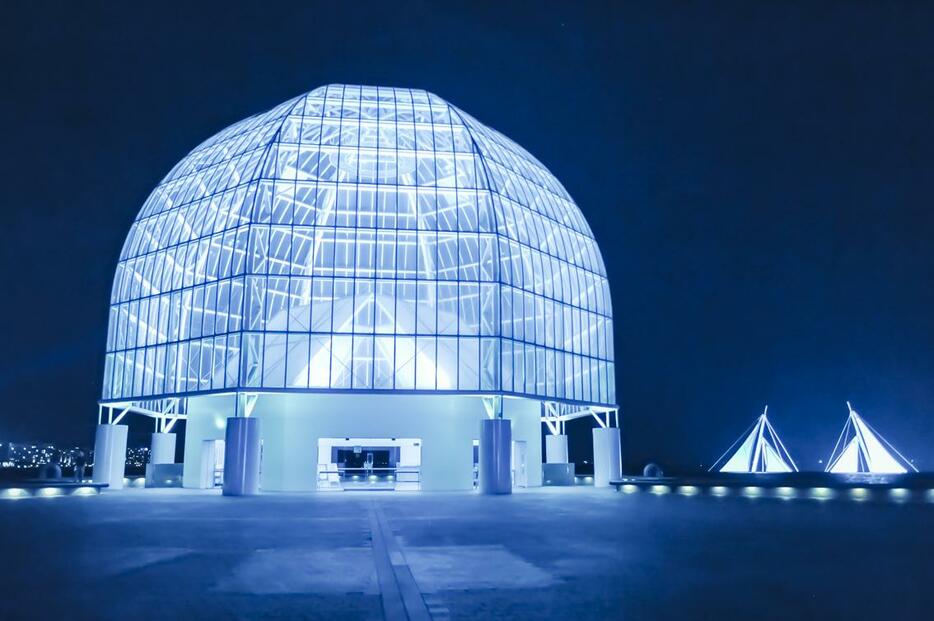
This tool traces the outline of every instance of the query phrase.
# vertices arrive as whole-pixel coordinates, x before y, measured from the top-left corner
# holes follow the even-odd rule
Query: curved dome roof
[[[615,401],[610,297],[602,258],[583,215],[557,179],[522,147],[433,94],[409,89],[328,85],[232,125],[201,144],[177,164],[146,200],[124,244],[113,287],[103,399],[114,402],[237,389],[354,390],[432,390],[525,395],[537,398],[612,405]]]

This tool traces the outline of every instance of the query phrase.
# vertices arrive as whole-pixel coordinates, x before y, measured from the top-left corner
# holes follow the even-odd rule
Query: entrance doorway
[[[512,441],[510,454],[512,487],[517,488],[524,488],[528,487],[527,441]],[[473,485],[474,489],[479,489],[479,440],[473,440]]]
[[[512,448],[511,462],[512,470],[512,483],[513,487],[522,488],[528,487],[527,450],[527,445],[526,441],[512,441]]]
[[[419,490],[421,478],[421,440],[409,438],[319,438],[318,443],[317,489],[339,491],[368,490],[372,491]]]
[[[199,488],[206,489],[223,486],[223,482],[225,450],[225,440],[203,440],[202,442],[200,475],[199,480]]]

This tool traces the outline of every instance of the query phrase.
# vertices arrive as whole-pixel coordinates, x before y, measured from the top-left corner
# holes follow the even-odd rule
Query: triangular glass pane
[[[867,455],[865,455],[867,463],[869,464],[869,472],[876,474],[898,474],[908,472],[888,451],[863,421],[858,419],[857,423],[863,438]]]
[[[758,426],[756,426],[743,443],[720,470],[722,472],[750,472],[750,462],[754,445],[758,430]]]
[[[854,436],[850,441],[837,459],[830,468],[830,472],[835,473],[859,473],[858,460],[858,452],[859,454],[858,444]]]
[[[791,468],[789,466],[774,448],[769,443],[764,443],[765,465],[765,472],[791,472]]]

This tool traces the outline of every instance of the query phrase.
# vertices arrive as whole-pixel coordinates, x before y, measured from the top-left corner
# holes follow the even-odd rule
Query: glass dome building
[[[329,84],[235,124],[202,143],[176,165],[145,201],[122,248],[112,291],[101,404],[161,412],[165,402],[186,418],[186,485],[192,442],[207,439],[194,419],[240,415],[311,419],[341,410],[344,421],[375,406],[385,419],[399,396],[401,410],[445,410],[460,397],[475,403],[529,402],[539,434],[541,403],[563,403],[567,407],[615,408],[614,360],[610,295],[602,258],[584,216],[557,179],[523,148],[437,96],[421,90]],[[448,397],[443,406],[411,399]],[[264,432],[264,465],[270,459]]]

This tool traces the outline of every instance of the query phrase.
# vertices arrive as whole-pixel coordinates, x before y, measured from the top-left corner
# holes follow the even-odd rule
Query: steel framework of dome
[[[127,403],[222,392],[254,391],[441,391],[530,397],[557,402],[613,407],[615,399],[611,303],[604,265],[592,233],[577,206],[547,169],[518,145],[430,92],[409,89],[328,85],[235,124],[202,143],[172,169],[146,200],[122,249],[112,291],[102,403]]]

